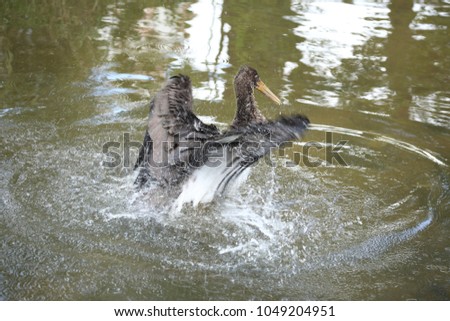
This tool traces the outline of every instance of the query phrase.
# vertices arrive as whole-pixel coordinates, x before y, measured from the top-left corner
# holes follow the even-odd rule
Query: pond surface
[[[450,6],[449,1],[283,1],[274,6],[272,1],[216,1],[180,2],[154,1],[23,1],[3,0],[0,4],[0,298],[4,300],[278,300],[450,300],[450,48],[449,44]],[[257,92],[260,109],[270,119],[282,114],[304,113],[313,123],[304,140],[252,167],[244,183],[209,204],[175,210],[170,199],[160,190],[151,187],[139,192],[134,189],[136,148],[127,153],[126,141],[141,142],[145,130],[149,101],[171,74],[187,73],[193,81],[196,111],[204,119],[225,128],[235,113],[232,79],[242,63],[256,67],[262,79],[284,103],[278,107]],[[104,145],[109,142],[121,144],[115,151],[123,156],[121,166],[105,168]]]

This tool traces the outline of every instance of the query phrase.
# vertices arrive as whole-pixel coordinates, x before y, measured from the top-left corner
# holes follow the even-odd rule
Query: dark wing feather
[[[282,117],[276,120],[263,123],[250,124],[244,127],[233,129],[223,134],[213,142],[209,142],[205,155],[205,163],[212,159],[217,159],[221,156],[223,161],[227,162],[225,169],[221,176],[222,178],[218,186],[217,191],[221,194],[230,182],[238,176],[247,168],[269,153],[272,148],[278,148],[289,141],[300,138],[307,129],[310,121],[305,116],[299,115]]]
[[[142,172],[149,172],[149,176],[153,177],[157,180],[172,183],[177,181],[197,163],[201,164],[201,159],[196,159],[196,150],[201,146],[203,142],[212,138],[220,134],[219,130],[213,125],[204,124],[192,111],[193,99],[191,85],[189,78],[183,75],[179,75],[170,78],[166,86],[159,92],[156,95],[152,102],[150,111],[148,129],[144,141],[144,146],[139,155],[138,162],[141,166],[144,165]],[[141,159],[141,152],[142,154],[143,162]],[[140,181],[138,185],[143,185]]]
[[[148,155],[152,148],[152,141],[149,134],[148,135],[148,130],[146,130],[143,143],[140,147],[138,157],[134,166],[134,170],[135,170],[139,167],[143,166],[144,163]]]

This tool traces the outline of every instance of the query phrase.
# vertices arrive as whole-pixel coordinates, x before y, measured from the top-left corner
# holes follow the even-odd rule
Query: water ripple
[[[393,138],[375,133],[366,131],[355,130],[353,129],[320,124],[314,124],[310,126],[310,130],[316,130],[324,132],[333,132],[351,136],[374,140],[383,142],[388,143],[405,150],[412,152],[421,156],[441,166],[447,167],[446,160],[440,155],[432,151],[418,147],[412,144]]]

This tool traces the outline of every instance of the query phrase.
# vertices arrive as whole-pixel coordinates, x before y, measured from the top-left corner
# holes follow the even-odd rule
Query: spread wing
[[[212,142],[208,142],[208,147],[205,156],[205,166],[214,161],[216,164],[219,159],[225,162],[226,166],[221,166],[220,181],[217,188],[217,192],[222,193],[230,182],[243,172],[247,168],[269,153],[274,148],[278,148],[289,141],[299,139],[307,129],[310,121],[305,116],[299,115],[282,117],[276,120],[263,123],[250,124],[242,128],[233,129],[225,133]]]
[[[208,125],[204,123],[193,113],[192,108],[193,101],[191,85],[189,78],[182,75],[170,77],[167,84],[154,98],[151,102],[148,127],[136,166],[140,166],[142,168],[136,182],[141,187],[152,175],[157,180],[171,182],[176,181],[187,171],[201,162],[198,158],[196,150],[200,148],[204,142],[220,134],[219,130],[213,125]]]

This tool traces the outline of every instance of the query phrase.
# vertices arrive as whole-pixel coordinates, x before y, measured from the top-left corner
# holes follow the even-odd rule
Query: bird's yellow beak
[[[257,89],[273,101],[279,105],[281,105],[281,101],[260,79],[257,83],[256,89]]]

